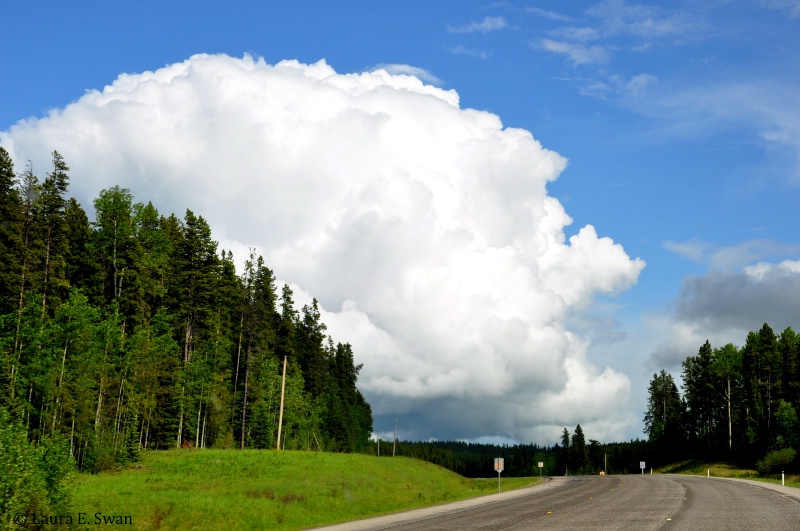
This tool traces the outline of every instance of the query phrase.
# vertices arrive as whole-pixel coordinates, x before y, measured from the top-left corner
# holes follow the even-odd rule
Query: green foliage
[[[497,477],[492,464],[495,457],[503,457],[505,461],[504,477],[549,476],[569,474],[598,474],[602,470],[612,473],[625,474],[638,471],[639,461],[652,461],[652,444],[643,440],[603,444],[590,439],[587,449],[587,459],[581,471],[568,461],[564,461],[573,453],[571,447],[558,445],[547,447],[534,444],[503,445],[472,443],[460,441],[397,441],[395,454],[428,461],[468,477]],[[392,456],[393,450],[392,441],[380,441],[380,457]],[[377,453],[377,444],[372,442],[372,454]],[[538,466],[539,462],[543,462],[542,470]]]
[[[4,148],[0,147],[0,257],[4,257],[0,262],[0,314],[8,313],[17,308],[20,284],[20,274],[21,264],[19,259],[22,246],[22,240],[23,204],[17,186],[17,181],[12,161],[8,153]]]
[[[164,449],[178,446],[275,448],[279,426],[282,361],[288,359],[281,443],[287,448],[365,452],[372,429],[372,410],[356,387],[359,369],[349,344],[336,344],[327,334],[317,303],[296,311],[289,286],[283,286],[280,301],[273,273],[253,251],[242,275],[237,274],[232,253],[218,252],[209,224],[189,209],[183,218],[161,216],[152,204],[135,203],[130,190],[116,186],[101,191],[94,203],[96,217],[91,223],[76,199],[67,197],[69,167],[57,152],[53,152],[53,168],[41,185],[30,164],[21,175],[15,175],[9,154],[0,148],[0,343],[0,401],[14,421],[25,427],[25,438],[38,447],[55,436],[69,442],[68,452],[81,471],[101,472],[137,460],[142,449]]]
[[[654,448],[654,453],[658,456],[659,464],[669,462],[678,458],[685,449],[685,435],[684,420],[686,416],[686,403],[682,400],[672,375],[663,370],[653,376],[648,389],[648,408],[644,416],[645,430]]]
[[[796,456],[795,450],[791,448],[784,448],[779,450],[775,450],[767,453],[765,457],[757,461],[756,467],[760,475],[767,475],[777,473],[788,470]]]
[[[771,470],[775,462],[792,463],[786,456],[800,446],[800,424],[797,413],[800,402],[800,373],[798,369],[798,352],[800,348],[800,337],[789,327],[778,336],[766,322],[759,331],[749,333],[742,348],[729,344],[713,350],[707,341],[696,356],[688,356],[683,363],[683,399],[676,393],[671,393],[673,402],[685,399],[687,407],[677,424],[680,429],[671,444],[662,446],[668,453],[664,461],[694,459],[733,460],[742,466],[753,467],[758,461],[760,470]],[[647,431],[653,441],[665,438],[658,415],[659,389],[669,388],[663,372],[651,382],[649,406],[645,416]]]
[[[12,420],[9,414],[4,408],[0,408],[0,468],[3,472],[0,476],[0,523],[5,528],[11,528],[11,520],[16,513],[65,514],[69,508],[70,502],[67,482],[73,469],[67,446],[61,440],[49,438],[43,440],[36,446],[29,443],[23,426]]]
[[[575,472],[580,474],[585,473],[589,460],[588,450],[586,444],[582,428],[578,424],[575,429],[571,445],[572,463],[572,467]]]
[[[794,406],[788,401],[782,399],[778,401],[778,406],[774,416],[778,427],[775,439],[775,446],[779,448],[800,448],[800,423]]]

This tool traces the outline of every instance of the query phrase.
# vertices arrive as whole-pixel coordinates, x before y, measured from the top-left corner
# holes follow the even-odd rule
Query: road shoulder
[[[455,513],[481,505],[489,504],[529,496],[562,487],[574,478],[570,477],[551,477],[545,479],[544,483],[533,486],[506,492],[478,497],[435,506],[396,513],[317,528],[316,531],[360,531],[380,529],[403,523],[416,521],[442,515]]]

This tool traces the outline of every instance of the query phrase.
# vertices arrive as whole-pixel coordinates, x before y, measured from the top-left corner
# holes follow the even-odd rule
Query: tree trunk
[[[121,406],[124,394],[124,382],[125,378],[124,373],[121,377],[120,386],[118,394],[118,401],[116,406],[115,417],[115,424],[114,428],[115,432],[114,434],[115,446],[116,448],[117,435],[119,432],[121,421]]]
[[[198,405],[198,411],[196,429],[196,435],[195,446],[196,448],[200,448],[200,434],[201,428],[200,424],[201,420],[202,402]]]
[[[731,403],[731,381],[729,377],[727,380],[728,391],[727,389],[727,403],[728,417],[729,439],[729,451],[732,451],[732,426]]]
[[[104,378],[105,377],[101,376],[100,385],[98,396],[98,402],[96,411],[95,424],[95,432],[97,432],[99,427],[101,415],[102,399],[104,388]]]
[[[201,447],[204,448],[206,447],[206,436],[207,414],[207,406],[204,411],[203,418],[203,424],[201,442]]]
[[[185,334],[184,354],[183,356],[184,362],[186,365],[190,361],[191,353],[192,327],[191,321],[191,317],[189,317],[186,322],[185,329]]]
[[[70,446],[70,458],[74,457],[74,437],[75,417],[75,413],[73,410],[72,425],[71,429]]]
[[[184,407],[185,385],[185,381],[184,381],[181,398],[180,415],[176,447],[179,448],[181,447],[182,439],[182,434],[184,415]]]
[[[234,422],[235,408],[235,400],[237,389],[238,379],[239,375],[240,361],[240,357],[242,344],[243,334],[243,329],[244,309],[241,313],[240,322],[240,332],[237,349],[236,367],[235,374],[233,394],[231,417],[231,430]]]
[[[246,365],[245,378],[244,389],[243,404],[242,413],[241,436],[241,443],[240,448],[244,450],[245,444],[246,420],[247,397],[248,391],[249,376],[250,354],[249,347],[248,349],[246,359]]]
[[[42,290],[42,308],[41,315],[42,321],[44,321],[46,306],[47,289],[49,278],[49,269],[52,229],[48,222],[46,250],[45,255],[45,262],[43,283]]]

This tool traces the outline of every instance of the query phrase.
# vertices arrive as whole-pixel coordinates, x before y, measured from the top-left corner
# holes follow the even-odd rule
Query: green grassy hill
[[[77,524],[80,512],[90,525],[106,517],[122,516],[126,529],[268,529],[295,530],[369,517],[489,494],[497,491],[497,479],[467,479],[432,464],[405,457],[385,458],[354,454],[253,450],[189,450],[145,453],[140,463],[116,472],[78,476],[73,492],[73,521]],[[511,478],[503,481],[503,491],[538,483],[539,478]]]

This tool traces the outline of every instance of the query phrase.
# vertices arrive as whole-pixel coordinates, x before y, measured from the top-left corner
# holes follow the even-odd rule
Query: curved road
[[[720,530],[800,530],[800,490],[752,481],[677,475],[633,475],[629,476],[607,476],[555,477],[543,485],[466,501],[322,528],[331,531],[352,531],[390,529],[394,531],[425,530],[521,530],[536,529],[559,530]]]

